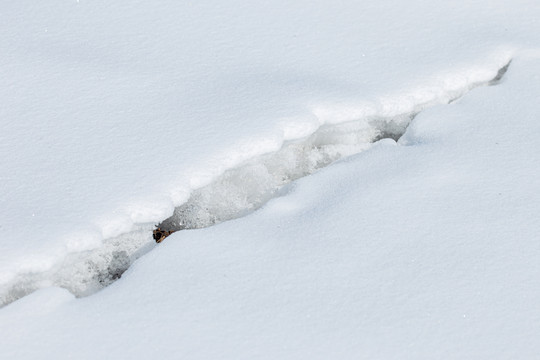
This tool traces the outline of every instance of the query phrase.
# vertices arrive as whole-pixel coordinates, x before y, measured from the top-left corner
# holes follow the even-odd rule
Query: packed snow
[[[2,131],[0,135],[0,304],[10,304],[0,309],[0,357],[5,358],[272,358],[532,358],[539,352],[540,292],[535,286],[540,274],[539,212],[540,162],[538,99],[540,92],[540,4],[534,1],[365,3],[349,2],[214,2],[86,1],[36,3],[25,1],[1,4],[0,74],[4,82],[0,89]],[[182,228],[156,247],[151,233],[154,226],[165,221]]]

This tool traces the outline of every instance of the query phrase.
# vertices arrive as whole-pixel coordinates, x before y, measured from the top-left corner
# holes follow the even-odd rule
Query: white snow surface
[[[478,12],[486,9],[421,2],[398,6],[393,1],[380,4],[289,2],[250,3],[238,2],[114,1],[20,1],[2,5],[0,74],[4,85],[0,88],[2,131],[0,137],[2,193],[1,200],[0,284],[20,273],[42,272],[52,267],[68,253],[100,247],[101,241],[132,230],[135,223],[154,223],[164,219],[195,190],[230,168],[255,156],[279,149],[284,140],[306,137],[322,124],[357,119],[361,117],[408,112],[427,103],[442,102],[475,82],[489,80],[508,60],[515,45],[529,46],[530,22],[536,22],[535,2],[518,12],[520,23],[508,21],[515,7],[491,5],[479,24]]]
[[[269,358],[532,358],[540,352],[540,291],[536,285],[540,275],[539,211],[540,167],[539,123],[540,71],[540,5],[537,1],[441,2],[287,2],[65,1],[22,1],[0,4],[0,79],[0,186],[0,295],[15,300],[10,287],[38,276],[40,290],[0,309],[0,358],[8,358]],[[118,282],[91,296],[77,299],[58,284],[81,276],[62,264],[75,261],[68,256],[105,248],[105,240],[136,233],[142,244],[151,242],[150,226],[168,217],[194,193],[229,171],[336,124],[368,124],[421,111],[398,142],[388,139],[287,186],[263,208],[244,217],[203,229],[177,232],[136,261]],[[511,59],[509,70],[498,85],[486,86]],[[357,139],[362,150],[372,137]],[[59,270],[62,282],[48,278]],[[298,165],[283,159],[283,168]],[[354,152],[335,147],[343,156]]]
[[[476,89],[466,97],[450,105],[442,105],[420,114],[397,145],[393,140],[382,140],[369,150],[335,164],[290,186],[288,193],[251,215],[204,229],[177,232],[131,266],[122,279],[92,296],[76,299],[65,289],[53,288],[42,289],[0,310],[0,349],[3,358],[157,358],[176,359],[377,358],[530,359],[538,355],[540,326],[540,289],[536,286],[540,272],[540,225],[535,216],[540,207],[538,195],[540,160],[537,137],[540,130],[536,100],[540,92],[540,61],[516,59],[502,85]]]

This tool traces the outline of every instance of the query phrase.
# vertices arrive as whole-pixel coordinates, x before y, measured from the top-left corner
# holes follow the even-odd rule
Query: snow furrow
[[[460,90],[445,94],[438,101],[427,104],[417,104],[412,111],[392,116],[369,116],[344,123],[323,125],[305,139],[285,143],[280,150],[254,158],[237,167],[228,170],[209,184],[193,191],[185,203],[175,208],[174,214],[157,225],[159,229],[170,233],[181,230],[202,228],[245,216],[263,206],[271,199],[281,195],[286,185],[331,164],[335,161],[360,152],[370,147],[374,142],[387,138],[398,141],[417,114],[425,108],[437,104],[453,102],[470,90],[479,86],[495,85],[499,83],[507,71],[510,61],[497,71],[497,75],[488,81],[473,83]],[[63,287],[79,297],[89,295],[115,282],[131,265],[135,260],[152,250],[155,245],[152,234],[155,224],[137,224],[132,231],[104,241],[103,245],[97,249],[69,254],[62,262],[46,272],[22,274],[0,289],[0,306],[8,304],[40,288],[51,286]],[[165,237],[157,238],[160,243]]]

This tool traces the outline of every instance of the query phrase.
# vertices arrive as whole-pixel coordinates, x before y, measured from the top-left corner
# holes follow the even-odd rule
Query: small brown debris
[[[168,231],[160,229],[162,228],[157,227],[153,232],[153,237],[157,244],[161,242],[167,237],[176,231],[172,230],[174,231]]]

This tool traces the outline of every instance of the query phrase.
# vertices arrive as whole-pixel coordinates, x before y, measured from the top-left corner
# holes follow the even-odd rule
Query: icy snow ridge
[[[414,118],[425,106],[420,106],[417,110],[395,116],[375,116],[339,124],[322,126],[309,137],[301,141],[286,143],[279,151],[261,156],[247,162],[241,166],[228,170],[214,182],[193,192],[187,202],[176,208],[173,215],[159,224],[159,228],[168,231],[202,228],[243,216],[259,208],[276,195],[283,186],[295,180],[310,174],[319,169],[326,166],[339,159],[362,151],[378,140],[389,138],[397,142]],[[496,76],[488,82],[471,85],[467,91],[478,86],[498,84],[510,66],[511,60],[498,70]],[[462,96],[462,92],[453,95],[449,94],[449,104]]]
[[[207,227],[225,221],[243,216],[257,209],[276,196],[284,185],[314,172],[345,156],[352,155],[368,148],[372,143],[384,138],[391,138],[397,141],[417,113],[410,113],[388,118],[381,118],[364,119],[343,124],[323,126],[307,139],[286,144],[277,152],[264,155],[249,161],[241,166],[229,170],[210,184],[194,191],[186,203],[176,208],[173,215],[158,225],[161,229],[174,231]]]
[[[257,157],[226,171],[211,183],[193,191],[188,201],[177,207],[173,215],[159,224],[160,228],[173,231],[202,228],[244,216],[256,210],[281,193],[286,185],[342,158],[365,150],[378,140],[388,138],[398,141],[416,115],[427,107],[443,103],[451,103],[470,90],[479,86],[496,85],[502,78],[510,66],[510,61],[496,71],[497,75],[486,81],[471,82],[459,90],[448,91],[429,103],[419,103],[413,106],[413,110],[396,115],[386,116],[382,114],[367,116],[343,123],[323,125],[305,139],[285,143],[278,151]],[[40,288],[51,286],[64,287],[78,297],[89,295],[109,285],[121,277],[133,262],[156,246],[151,235],[154,224],[137,224],[132,231],[104,241],[101,247],[90,251],[71,253],[59,264],[49,271],[38,273],[20,274],[16,279],[0,289],[0,306],[10,303]]]

